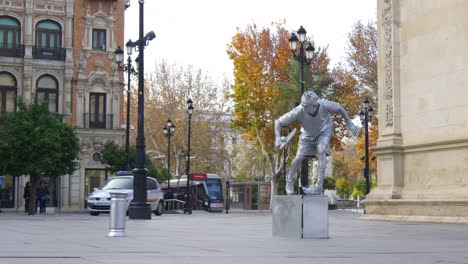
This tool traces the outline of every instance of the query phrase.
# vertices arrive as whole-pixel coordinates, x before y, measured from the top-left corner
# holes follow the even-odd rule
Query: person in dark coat
[[[30,197],[30,182],[28,182],[30,181],[26,182],[26,184],[24,188],[23,198],[25,199],[25,213],[27,213],[29,209]]]
[[[44,183],[41,181],[37,187],[36,190],[36,200],[35,213],[37,213],[37,209],[39,206],[40,212],[41,213],[43,213],[43,200],[46,194],[45,195],[46,189],[45,191]],[[45,213],[45,210],[44,211]]]
[[[41,212],[44,213],[46,212],[46,207],[47,203],[49,200],[50,192],[48,188],[48,184],[44,182],[43,183],[44,191],[44,195],[42,199],[41,208]]]

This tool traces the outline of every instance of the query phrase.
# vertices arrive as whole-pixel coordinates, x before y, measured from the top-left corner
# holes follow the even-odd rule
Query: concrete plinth
[[[328,238],[328,196],[312,196],[290,195],[288,196],[274,196],[272,206],[272,232],[273,236],[296,238],[304,238],[319,239]]]

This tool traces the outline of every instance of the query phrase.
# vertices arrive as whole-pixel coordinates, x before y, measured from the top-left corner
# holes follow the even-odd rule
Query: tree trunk
[[[36,191],[38,184],[40,176],[36,173],[30,173],[30,198],[29,202],[28,215],[34,215],[36,210]]]
[[[272,204],[273,196],[276,195],[277,191],[279,177],[278,176],[278,171],[281,171],[281,169],[277,170],[276,168],[277,164],[276,160],[280,159],[278,157],[275,159],[273,154],[268,153],[261,136],[258,130],[258,128],[256,128],[256,135],[259,142],[262,148],[262,151],[264,155],[267,159],[269,164],[271,176],[270,182],[271,188],[270,204],[269,206],[270,210],[272,208]]]

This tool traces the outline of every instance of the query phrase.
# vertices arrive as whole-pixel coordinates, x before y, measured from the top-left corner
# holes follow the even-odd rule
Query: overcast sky
[[[365,23],[370,20],[376,21],[376,0],[291,0],[287,1],[269,0],[237,0],[233,1],[221,0],[145,0],[144,31],[147,32],[152,30],[156,33],[156,37],[145,50],[145,73],[150,72],[154,70],[156,62],[162,60],[182,66],[192,65],[209,73],[216,80],[224,75],[233,80],[232,63],[225,50],[238,28],[244,29],[248,24],[256,23],[259,27],[268,26],[273,22],[286,19],[285,29],[296,31],[302,25],[307,31],[307,35],[313,37],[316,45],[321,46],[329,45],[329,53],[333,64],[343,59],[347,36],[354,23],[359,20]],[[131,5],[126,11],[125,43],[128,39],[138,40],[139,10],[138,1],[131,0]]]

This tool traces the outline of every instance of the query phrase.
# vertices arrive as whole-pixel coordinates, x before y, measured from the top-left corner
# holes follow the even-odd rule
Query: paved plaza
[[[359,219],[361,214],[347,211],[335,210],[329,212],[330,232],[330,239],[309,240],[272,237],[272,218],[269,212],[234,211],[229,214],[194,211],[193,215],[170,214],[148,220],[127,220],[127,238],[110,238],[106,236],[108,232],[109,214],[93,217],[83,213],[70,213],[30,216],[14,213],[0,213],[0,264],[31,263],[35,264],[116,263],[172,263],[234,264],[261,263],[337,263],[341,264],[358,263],[468,263],[468,225],[373,221]]]

